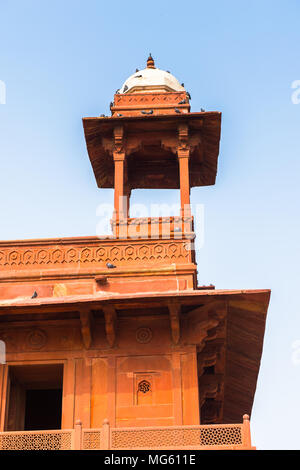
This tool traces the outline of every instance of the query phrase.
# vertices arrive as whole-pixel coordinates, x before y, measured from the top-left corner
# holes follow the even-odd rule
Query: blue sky
[[[300,104],[292,104],[292,82],[300,79],[299,55],[300,33],[299,23],[300,5],[297,0],[209,1],[128,1],[76,0],[53,1],[1,0],[0,78],[6,85],[6,104],[0,104],[0,214],[1,218],[0,239],[40,238],[62,236],[95,235],[97,222],[96,206],[113,200],[112,191],[97,188],[86,151],[81,118],[109,112],[109,105],[115,91],[136,68],[143,68],[149,51],[153,55],[159,68],[170,70],[191,93],[192,111],[206,110],[222,112],[222,131],[218,173],[216,186],[192,189],[192,204],[205,204],[205,244],[197,252],[199,284],[215,284],[217,288],[272,288],[261,368],[252,416],[253,443],[260,449],[300,448],[298,425],[299,417],[300,365],[292,362],[293,343],[300,340],[299,291],[299,239]],[[178,191],[133,191],[133,202],[179,202]]]

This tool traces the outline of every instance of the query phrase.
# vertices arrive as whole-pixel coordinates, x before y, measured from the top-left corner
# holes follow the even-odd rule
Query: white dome
[[[129,77],[124,83],[118,93],[150,92],[157,91],[173,92],[171,91],[180,92],[185,91],[185,89],[174,76],[170,73],[157,68],[148,66],[148,67],[142,70],[138,71]]]

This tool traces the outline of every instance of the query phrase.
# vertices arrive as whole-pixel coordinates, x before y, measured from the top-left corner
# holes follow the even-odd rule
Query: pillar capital
[[[117,161],[124,162],[125,160],[126,155],[125,152],[121,152],[115,151],[114,150],[113,155],[114,162],[119,162]]]
[[[189,158],[190,156],[190,149],[188,148],[183,148],[185,149],[178,147],[177,152],[178,159],[185,158]]]
[[[124,151],[124,129],[123,125],[117,125],[113,128],[114,140],[114,154],[117,153],[123,153]]]
[[[189,144],[189,128],[187,123],[182,123],[178,125],[178,144],[177,153],[179,158],[189,156],[190,145]]]

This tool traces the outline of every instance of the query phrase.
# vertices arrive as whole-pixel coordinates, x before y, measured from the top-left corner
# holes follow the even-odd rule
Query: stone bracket
[[[80,313],[81,331],[83,343],[85,348],[88,349],[91,347],[92,341],[92,332],[93,316],[91,311],[89,310],[81,310]]]
[[[115,308],[112,306],[104,306],[103,309],[105,321],[105,326],[106,336],[109,346],[112,347],[115,345],[116,337],[116,326],[117,316]]]
[[[208,303],[207,304],[193,309],[188,312],[188,316],[190,317],[194,316],[200,319],[206,319],[208,318],[221,320],[222,319],[226,316],[227,312],[227,303],[223,300],[215,300]]]
[[[187,123],[183,123],[178,126],[178,152],[179,150],[184,151],[186,151],[186,156],[189,156],[189,149],[190,151],[189,142],[189,130],[188,125]],[[178,155],[179,157],[179,152]]]
[[[124,153],[122,156],[122,154],[124,147],[124,130],[123,126],[119,125],[121,126],[115,126],[114,129],[114,149],[117,154],[121,154],[121,159],[124,159]],[[115,155],[114,156],[114,158],[117,158]]]
[[[170,323],[172,340],[175,345],[179,344],[180,336],[180,313],[181,307],[179,303],[170,303],[168,304]]]
[[[217,396],[224,378],[222,374],[215,374],[211,375],[205,375],[199,378],[199,393],[201,398],[200,403],[201,407],[202,406],[206,398],[211,398],[215,399]]]

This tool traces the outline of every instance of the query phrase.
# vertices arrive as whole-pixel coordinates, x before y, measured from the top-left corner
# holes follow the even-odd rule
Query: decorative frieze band
[[[141,243],[119,244],[115,241],[109,244],[100,244],[96,246],[59,245],[41,246],[22,245],[22,247],[15,247],[5,248],[0,246],[0,271],[20,269],[34,269],[35,266],[45,268],[52,268],[58,265],[62,267],[66,266],[79,265],[85,266],[110,263],[118,263],[118,266],[132,264],[168,264],[172,263],[183,264],[190,262],[191,253],[187,241],[181,240],[180,241],[162,242],[150,244]]]
[[[186,98],[186,92],[177,92],[173,93],[144,93],[116,94],[114,98],[114,106],[127,105],[134,105],[139,104],[143,105],[148,104],[150,105],[168,103],[177,103]]]

